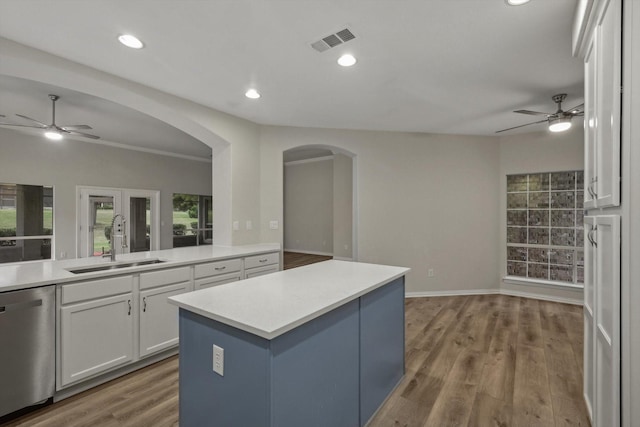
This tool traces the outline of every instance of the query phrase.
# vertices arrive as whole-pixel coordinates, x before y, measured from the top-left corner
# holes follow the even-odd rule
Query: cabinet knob
[[[219,271],[225,270],[226,268],[226,266],[221,266],[223,267],[215,267],[214,270]]]

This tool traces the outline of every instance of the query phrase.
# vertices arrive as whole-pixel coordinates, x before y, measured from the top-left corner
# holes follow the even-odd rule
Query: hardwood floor
[[[283,262],[283,266],[284,270],[288,269],[302,266],[332,259],[332,256],[327,256],[315,255],[292,252],[284,252]]]
[[[514,426],[590,426],[582,398],[582,307],[500,295],[416,298],[406,300],[406,376],[370,423],[369,427]],[[147,426],[178,426],[178,358],[174,357],[10,422],[6,426],[90,426],[94,427]]]

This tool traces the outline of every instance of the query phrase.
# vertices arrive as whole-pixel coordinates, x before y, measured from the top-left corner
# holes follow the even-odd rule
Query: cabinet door
[[[63,306],[60,310],[61,332],[61,387],[106,371],[129,362],[133,359],[133,328],[132,293],[104,298],[67,306]]]
[[[596,216],[595,242],[596,250],[596,279],[594,292],[595,348],[595,386],[594,425],[601,426],[616,427],[620,425],[620,252],[620,217],[616,215]]]
[[[584,142],[585,146],[584,153],[585,164],[584,175],[584,209],[591,209],[596,207],[595,185],[597,173],[596,128],[596,107],[597,98],[596,69],[597,47],[595,41],[596,35],[591,40],[586,52],[585,59],[585,99],[584,122]]]
[[[177,345],[178,341],[178,311],[177,307],[172,305],[167,302],[167,298],[176,295],[189,291],[189,283],[185,282],[177,284],[148,290],[140,292],[140,298],[139,302],[140,306],[140,358],[171,347]]]
[[[596,245],[595,247],[596,219],[592,216],[585,216],[584,219],[585,246],[584,251],[584,264],[585,266],[584,277],[584,375],[583,390],[585,401],[590,418],[593,423],[594,419],[595,373],[595,349],[594,342],[595,338],[594,321],[594,293],[596,277]]]
[[[235,282],[241,280],[241,272],[239,271],[234,273],[213,276],[205,278],[195,280],[195,290],[198,290],[212,287],[224,284]]]
[[[621,41],[622,29],[621,0],[609,0],[606,5],[595,33],[597,60],[596,74],[597,94],[595,105],[597,118],[596,125],[597,151],[597,174],[594,185],[598,207],[618,206],[620,202],[620,107],[621,69]]]
[[[247,279],[251,278],[265,275],[280,271],[279,270],[279,264],[274,264],[276,265],[271,265],[262,267],[258,267],[245,270],[245,278]]]

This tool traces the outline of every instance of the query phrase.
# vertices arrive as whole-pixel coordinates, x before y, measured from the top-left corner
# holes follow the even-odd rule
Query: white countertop
[[[232,246],[213,246],[209,245],[161,250],[117,255],[117,262],[137,261],[147,259],[156,258],[167,261],[157,264],[78,274],[70,273],[67,269],[112,263],[109,259],[104,259],[100,257],[82,258],[56,261],[35,261],[20,263],[0,264],[0,292],[23,289],[46,285],[88,280],[121,274],[129,274],[139,271],[145,271],[209,261],[221,260],[260,254],[269,252],[280,251],[280,244],[253,244],[255,245]]]
[[[237,282],[170,297],[169,301],[181,308],[251,333],[267,339],[272,339],[398,278],[405,275],[410,269],[406,268],[344,261],[332,260],[257,277]]]

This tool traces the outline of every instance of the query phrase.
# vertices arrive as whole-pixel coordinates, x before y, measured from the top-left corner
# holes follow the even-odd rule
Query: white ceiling
[[[126,0],[57,1],[1,0],[0,5],[0,36],[262,124],[458,134],[495,135],[496,130],[531,122],[538,118],[512,113],[516,109],[555,112],[551,97],[554,93],[567,92],[566,108],[583,103],[583,68],[581,60],[571,56],[571,29],[577,0],[533,0],[522,7],[507,6],[504,0]],[[320,54],[309,44],[348,26],[357,38]],[[147,45],[139,52],[121,46],[115,39],[119,33],[133,33]],[[78,110],[69,121],[89,123],[101,137],[110,131],[99,129],[100,119],[82,116]],[[351,68],[340,68],[335,61],[344,52],[354,53],[359,62]],[[29,110],[27,105],[19,112],[42,120],[48,116],[46,98],[41,110]],[[260,100],[248,100],[243,93],[254,86],[263,94]],[[521,129],[527,131],[545,129],[542,124]],[[108,122],[126,123],[126,117],[116,117]],[[97,101],[88,106],[99,108]],[[7,114],[1,103],[0,113]],[[99,111],[106,115],[116,111]]]

